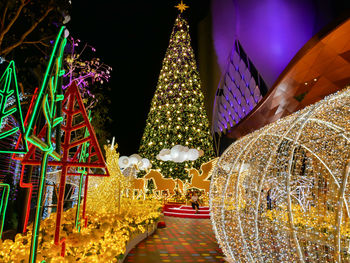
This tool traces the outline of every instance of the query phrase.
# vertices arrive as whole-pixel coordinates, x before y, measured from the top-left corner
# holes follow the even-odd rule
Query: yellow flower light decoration
[[[215,234],[220,245],[229,262],[350,262],[350,210],[349,205],[350,195],[348,162],[350,158],[350,87],[328,97],[317,103],[237,140],[221,155],[213,172],[210,188],[210,206]]]
[[[156,200],[147,200],[137,201],[128,199],[123,202],[123,208],[121,214],[111,213],[97,213],[95,212],[88,214],[88,226],[79,232],[74,227],[74,221],[75,209],[73,208],[64,212],[62,236],[66,238],[66,257],[60,257],[61,248],[53,244],[53,237],[55,226],[55,214],[51,214],[49,218],[43,221],[40,227],[39,245],[37,259],[39,263],[44,260],[48,262],[84,262],[88,263],[95,262],[118,262],[125,252],[127,243],[137,235],[146,231],[147,228],[155,224],[159,218],[162,204]],[[10,240],[0,241],[0,262],[23,262],[28,258],[30,249],[31,231],[28,231],[26,235],[17,234],[14,241]]]
[[[117,144],[113,145],[115,146],[105,145],[106,157],[106,164],[109,171],[110,175],[109,177],[89,177],[89,184],[87,196],[87,207],[88,211],[93,212],[111,213],[116,212],[120,212],[121,200],[122,196],[131,186],[131,181],[122,174],[118,163],[119,159],[119,153],[115,152],[118,146]]]
[[[137,235],[145,232],[147,228],[154,226],[160,216],[161,212],[162,203],[156,199],[134,200],[127,198],[125,194],[126,190],[130,188],[131,183],[120,171],[118,164],[119,155],[116,151],[117,145],[113,146],[105,146],[107,165],[110,173],[110,177],[93,178],[89,179],[88,204],[87,214],[88,222],[86,228],[81,228],[80,233],[75,227],[74,219],[75,217],[75,208],[65,211],[62,221],[62,231],[61,236],[66,238],[66,257],[60,257],[61,248],[53,244],[53,237],[55,230],[55,214],[53,213],[45,220],[41,224],[38,245],[39,243],[37,258],[40,262],[44,260],[48,262],[84,262],[88,263],[97,262],[118,262],[125,252],[127,243]],[[11,240],[0,241],[0,262],[19,262],[28,258],[30,249],[31,231],[27,231],[26,235],[17,234],[14,242]]]

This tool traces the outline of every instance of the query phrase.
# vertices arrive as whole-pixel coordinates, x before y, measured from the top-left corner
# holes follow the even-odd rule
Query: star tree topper
[[[185,4],[184,4],[182,0],[181,1],[181,3],[174,7],[176,7],[180,12],[181,10],[181,13],[186,9],[190,7],[188,6]]]

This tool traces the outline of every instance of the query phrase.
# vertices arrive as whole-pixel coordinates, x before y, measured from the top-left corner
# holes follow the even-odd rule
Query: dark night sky
[[[113,68],[110,84],[112,94],[105,94],[113,97],[110,113],[113,119],[111,130],[112,136],[116,136],[116,141],[119,145],[119,151],[121,155],[130,155],[137,152],[142,135],[150,105],[156,86],[164,55],[167,49],[172,28],[176,17],[179,12],[174,6],[181,2],[177,0],[149,1],[110,1],[72,0],[71,20],[67,26],[72,36],[90,44],[96,48],[96,56]],[[191,7],[184,12],[189,24],[192,43],[197,59],[197,25],[199,21],[209,14],[210,0],[192,0],[183,2]]]

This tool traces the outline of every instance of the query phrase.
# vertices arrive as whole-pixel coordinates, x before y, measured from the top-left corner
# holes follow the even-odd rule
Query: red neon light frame
[[[63,209],[64,193],[66,181],[66,176],[71,176],[82,175],[78,173],[67,172],[70,167],[97,168],[103,168],[106,174],[99,174],[93,173],[89,168],[86,177],[84,189],[87,193],[88,180],[88,176],[109,176],[109,172],[106,165],[100,148],[96,136],[88,118],[86,111],[79,92],[78,88],[74,82],[65,92],[65,96],[63,101],[63,105],[67,105],[67,109],[62,109],[66,116],[66,126],[62,125],[62,128],[65,132],[64,139],[61,145],[62,151],[62,156],[61,161],[53,160],[48,161],[48,166],[61,166],[62,170],[60,179],[59,194],[58,199],[56,220],[55,241],[56,246],[65,242],[59,239],[62,213]],[[34,145],[30,145],[28,152],[22,159],[22,165],[21,180],[23,180],[24,168],[25,165],[32,165],[37,166],[41,165],[41,160],[36,157],[35,152],[36,148]],[[71,132],[86,127],[88,130],[90,136],[70,143],[71,137]],[[79,162],[78,156],[81,149],[81,145],[86,142],[89,142],[91,146],[89,148],[89,157],[86,163]],[[82,114],[84,121],[76,125],[72,126],[73,117],[78,114]],[[83,218],[85,221],[85,226],[87,225],[86,208],[86,199],[87,195],[85,193],[83,203]],[[32,183],[22,183],[23,187],[30,188],[28,202],[30,204],[32,192]],[[30,205],[27,205],[27,210],[25,223],[23,227],[23,232],[25,232],[28,222]],[[78,151],[74,154],[73,158],[69,158],[68,154],[70,149],[78,146]],[[44,126],[37,136],[40,138],[46,135],[46,126]],[[91,158],[96,156],[98,161],[92,162]],[[25,118],[28,120],[30,110]],[[79,109],[74,109],[76,104]]]

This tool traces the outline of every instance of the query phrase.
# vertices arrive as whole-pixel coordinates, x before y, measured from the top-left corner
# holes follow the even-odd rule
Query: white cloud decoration
[[[199,150],[192,148],[191,149],[186,146],[179,145],[175,145],[170,149],[162,149],[156,157],[158,160],[167,161],[171,161],[175,162],[180,163],[187,161],[194,161],[203,155],[205,153],[201,150]]]
[[[119,167],[122,169],[129,168],[127,167],[135,166],[137,169],[142,170],[150,169],[152,165],[148,159],[147,158],[143,158],[137,154],[133,154],[128,157],[129,156],[121,156],[119,159]]]

